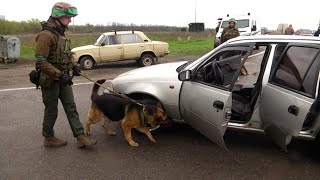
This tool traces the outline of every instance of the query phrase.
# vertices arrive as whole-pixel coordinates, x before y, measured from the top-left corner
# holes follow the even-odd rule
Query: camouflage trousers
[[[49,137],[54,136],[54,132],[53,128],[57,118],[58,112],[58,98],[61,101],[72,131],[75,137],[83,133],[84,131],[83,127],[80,121],[78,113],[76,109],[76,105],[74,99],[72,87],[68,85],[66,86],[60,85],[58,81],[54,81],[50,87],[45,88],[41,88],[42,92],[42,96],[43,102],[45,106],[43,122],[43,126],[42,133],[44,137]]]

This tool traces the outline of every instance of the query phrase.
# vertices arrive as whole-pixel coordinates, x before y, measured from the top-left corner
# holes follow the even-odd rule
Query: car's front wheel
[[[93,59],[89,56],[85,56],[81,58],[80,61],[80,67],[85,70],[88,70],[93,68],[94,63]]]
[[[142,55],[139,61],[139,62],[142,67],[147,66],[149,66],[153,64],[154,62],[154,56],[150,54],[145,54],[143,55]]]

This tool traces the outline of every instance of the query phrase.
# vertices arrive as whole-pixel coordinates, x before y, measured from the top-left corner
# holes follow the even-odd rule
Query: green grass
[[[169,43],[169,49],[170,53],[169,56],[180,56],[193,55],[195,56],[202,55],[212,50],[214,42],[213,36],[211,36],[208,32],[200,33],[184,33],[162,32],[154,32],[150,33],[146,33],[148,37],[152,40],[157,41],[163,41]],[[17,36],[21,39],[20,59],[26,61],[34,60],[35,42],[36,35],[30,35],[26,36]],[[98,37],[99,37],[100,33],[96,34],[89,34],[73,35],[69,35],[72,43],[72,48],[85,45],[90,45],[94,43]]]
[[[208,37],[203,39],[179,40],[168,41],[170,50],[170,54],[173,56],[190,55],[201,55],[206,53],[213,49],[213,39],[212,37]]]
[[[165,33],[161,32],[163,33],[146,33],[149,38],[153,40],[162,41],[169,43],[169,48],[170,52],[169,56],[177,56],[194,55],[196,56],[205,54],[206,53],[213,49],[214,39],[212,35],[211,36],[209,32],[195,33]]]

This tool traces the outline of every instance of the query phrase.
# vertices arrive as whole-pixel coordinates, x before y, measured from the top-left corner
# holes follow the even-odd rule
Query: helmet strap
[[[61,22],[58,17],[57,19],[56,17],[56,19],[61,27],[64,29],[68,29],[68,27],[62,23]]]
[[[63,24],[57,19],[59,18],[50,17],[48,21],[50,21],[52,23],[52,27],[51,28],[53,29],[58,33],[62,35],[63,35],[65,31],[67,28],[66,29],[64,25],[63,27]]]

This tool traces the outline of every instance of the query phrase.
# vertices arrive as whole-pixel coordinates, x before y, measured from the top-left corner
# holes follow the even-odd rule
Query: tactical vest
[[[70,46],[71,48],[71,42],[69,37],[65,34],[64,35],[64,36],[59,34],[53,27],[54,26],[50,27],[50,24],[46,24],[44,29],[43,27],[43,33],[47,33],[49,35],[54,38],[56,44],[56,48],[52,49],[51,50],[47,59],[47,61],[51,63],[54,66],[61,71],[66,71],[72,69],[71,57],[72,57],[71,51]]]
[[[237,29],[233,28],[228,28],[230,29],[227,29],[223,36],[223,38],[224,42],[228,40],[236,37],[239,36],[239,33]]]

